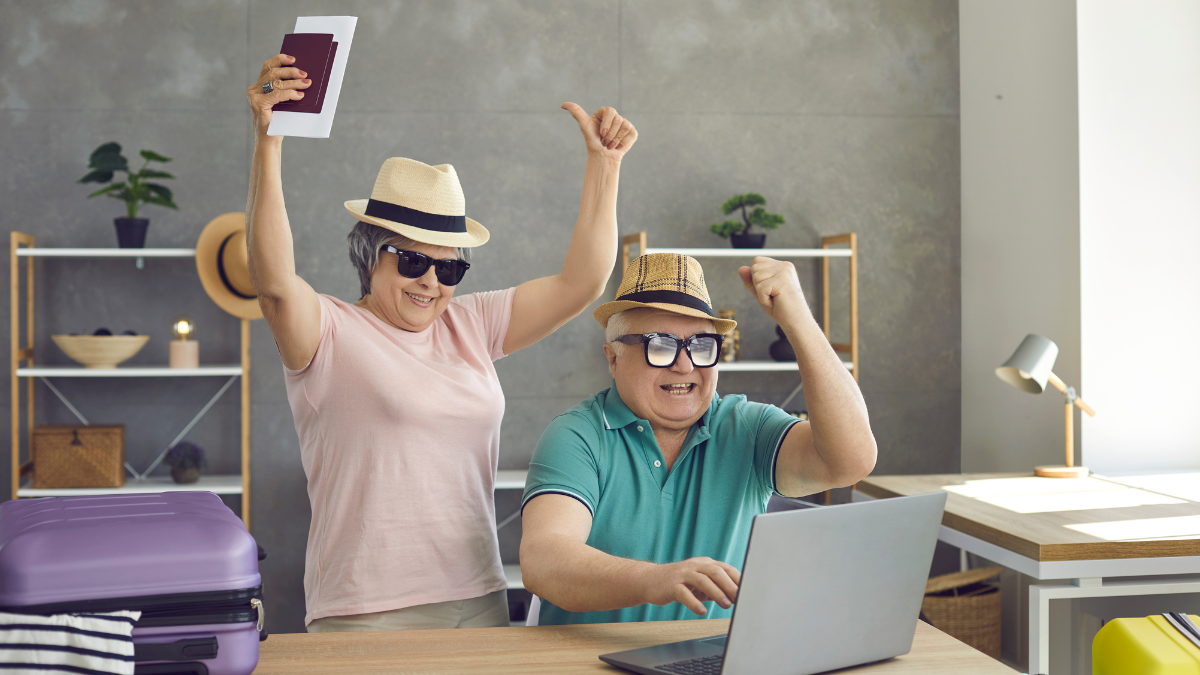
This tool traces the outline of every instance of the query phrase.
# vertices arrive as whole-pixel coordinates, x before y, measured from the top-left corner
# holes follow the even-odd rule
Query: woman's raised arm
[[[281,174],[281,153],[283,136],[267,136],[274,103],[304,98],[303,89],[311,85],[306,73],[287,65],[294,62],[294,57],[280,54],[265,62],[257,82],[248,88],[247,95],[254,118],[255,144],[250,174],[247,212],[249,272],[266,320],[270,327],[285,367],[299,369],[307,365],[316,351],[320,337],[320,308],[316,293],[305,281],[296,275],[292,237],[283,197]],[[270,92],[263,92],[263,84],[271,82]]]
[[[579,214],[561,273],[523,283],[516,288],[510,322],[503,346],[504,353],[509,354],[536,343],[576,316],[602,294],[615,262],[618,245],[616,207],[621,159],[637,139],[637,130],[611,107],[602,108],[590,117],[575,103],[566,103],[561,107],[572,114],[580,126],[588,152]]]

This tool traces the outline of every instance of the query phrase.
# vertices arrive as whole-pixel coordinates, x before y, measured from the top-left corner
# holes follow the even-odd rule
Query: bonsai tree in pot
[[[164,171],[148,168],[151,162],[169,163],[172,159],[146,149],[139,152],[146,162],[136,173],[130,171],[127,160],[121,153],[121,146],[113,141],[100,146],[91,154],[88,167],[92,170],[77,182],[82,183],[108,183],[110,184],[90,194],[89,198],[105,195],[126,202],[127,216],[114,219],[120,248],[144,248],[146,230],[150,220],[137,217],[140,204],[154,204],[177,210],[171,189],[157,183],[145,182],[149,179],[174,179],[173,175]],[[123,171],[128,175],[126,180],[112,182],[116,171]]]
[[[710,226],[710,231],[724,238],[729,238],[734,248],[761,248],[765,245],[766,233],[750,232],[753,225],[765,230],[774,230],[785,222],[783,216],[766,212],[764,208],[767,200],[759,193],[748,193],[733,196],[723,204],[722,209],[726,216],[740,210],[741,221],[730,220]]]
[[[208,468],[204,450],[196,444],[186,441],[182,441],[169,449],[163,461],[167,465],[171,467],[171,475],[174,482],[182,484],[194,483],[200,478],[201,469]]]

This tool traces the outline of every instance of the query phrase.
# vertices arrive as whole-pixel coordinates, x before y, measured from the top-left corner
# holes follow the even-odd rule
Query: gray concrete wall
[[[1054,339],[1060,350],[1054,370],[1069,385],[1080,386],[1080,245],[1078,87],[1074,0],[980,0],[961,4],[962,240],[962,463],[966,472],[1031,471],[1034,465],[1063,463],[1064,426],[1061,396],[1053,389],[1037,397],[1000,382],[994,373],[1030,332]],[[1076,449],[1081,434],[1076,425]]]
[[[753,189],[789,222],[769,237],[771,246],[813,247],[822,234],[860,233],[862,383],[881,450],[877,473],[953,472],[959,470],[960,407],[958,8],[953,0],[642,2],[636,0],[456,2],[189,1],[123,2],[49,0],[0,4],[0,185],[8,228],[33,233],[44,246],[111,246],[118,202],[85,199],[88,187],[75,184],[92,149],[108,139],[172,156],[179,213],[149,206],[152,246],[191,246],[205,223],[220,213],[243,210],[251,136],[243,91],[301,14],[352,14],[360,17],[332,139],[285,142],[284,179],[299,271],[318,291],[353,300],[358,287],[345,255],[344,236],[352,222],[341,201],[368,196],[381,161],[396,154],[456,166],[473,215],[492,230],[460,292],[506,287],[559,270],[577,210],[585,154],[577,127],[558,104],[570,99],[590,110],[612,104],[636,124],[641,137],[624,164],[619,215],[622,233],[648,230],[652,245],[723,246],[707,229],[727,196]],[[154,337],[133,363],[163,363],[170,316],[184,310],[197,318],[204,362],[236,360],[237,325],[206,298],[189,261],[151,261],[139,272],[130,261],[50,261],[38,264],[38,360],[66,363],[48,337],[51,333],[133,328]],[[253,532],[271,553],[264,563],[272,632],[302,630],[301,580],[309,507],[277,355],[265,324],[253,325]],[[586,314],[540,344],[499,362],[507,398],[499,467],[523,468],[550,417],[608,384],[597,325]],[[219,386],[219,381],[66,381],[60,387],[93,419],[128,423],[130,461],[142,466]],[[774,331],[738,282],[733,263],[709,263],[705,268],[716,305],[738,309],[746,358],[765,358]],[[217,406],[191,436],[214,455],[213,472],[237,470],[237,393]],[[719,389],[778,403],[796,382],[789,375],[728,374]],[[38,384],[38,422],[69,422],[69,413]],[[816,266],[798,265],[815,309],[820,299]],[[502,553],[515,562],[519,524],[503,530]],[[834,299],[845,300],[844,265],[835,267]],[[496,496],[502,517],[516,508],[517,494]],[[845,339],[845,314],[837,311],[835,339]]]

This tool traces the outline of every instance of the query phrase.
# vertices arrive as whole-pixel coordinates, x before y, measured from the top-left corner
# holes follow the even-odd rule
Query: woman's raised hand
[[[295,62],[296,57],[280,54],[264,62],[259,79],[247,89],[247,96],[254,118],[254,127],[257,136],[266,136],[272,115],[272,106],[283,101],[301,100],[305,95],[302,90],[312,85],[307,73],[288,65]],[[272,82],[273,91],[263,94],[262,87],[265,82]]]
[[[602,156],[620,159],[637,140],[638,134],[633,125],[617,113],[616,109],[609,107],[603,107],[590,116],[577,104],[568,102],[560,106],[569,112],[577,121],[583,134],[589,152],[597,153]]]

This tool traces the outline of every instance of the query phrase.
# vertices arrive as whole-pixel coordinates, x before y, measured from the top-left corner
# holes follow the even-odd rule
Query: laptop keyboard
[[[723,663],[723,653],[709,656],[702,657],[655,666],[658,670],[685,675],[720,675]]]

